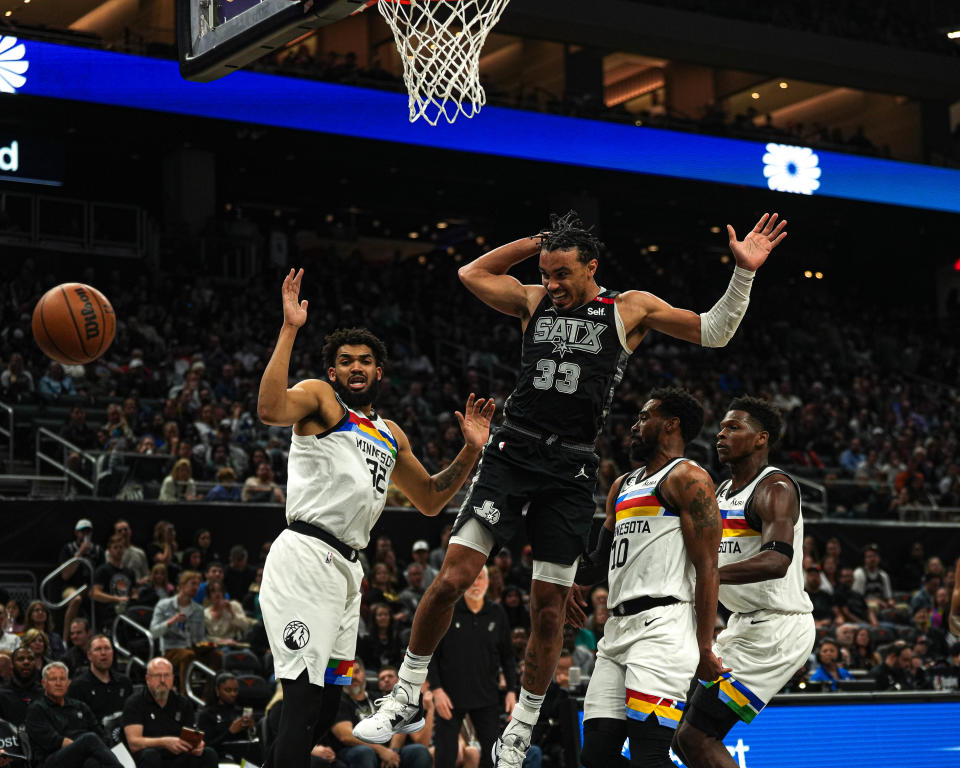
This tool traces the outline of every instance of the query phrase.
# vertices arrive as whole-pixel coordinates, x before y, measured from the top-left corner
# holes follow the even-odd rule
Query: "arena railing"
[[[60,472],[64,480],[69,479],[89,490],[92,495],[96,495],[97,487],[100,478],[97,457],[92,453],[85,451],[44,427],[39,427],[36,432],[35,472],[38,477],[42,477],[41,472],[42,464],[50,465]],[[90,463],[92,470],[91,474],[92,480],[76,472],[66,464],[65,459],[69,452],[75,454],[82,463]],[[45,452],[44,443],[52,443],[59,445],[62,450],[60,459],[51,453]]]
[[[913,514],[912,521],[935,522],[937,518],[940,522],[960,521],[960,507],[908,505],[897,506],[898,517],[901,522],[911,521],[910,515]]]
[[[120,614],[116,618],[113,625],[113,641],[115,649],[131,664],[135,664],[145,671],[148,663],[155,656],[154,649],[155,639],[149,630],[139,624],[124,614]],[[121,634],[119,630],[121,626],[132,629],[136,633],[144,636],[147,640],[147,656],[144,660],[138,656],[133,649],[124,646],[121,642]]]
[[[218,673],[215,670],[199,661],[195,660],[188,665],[186,673],[186,680],[181,682],[188,698],[201,707],[207,706],[207,702],[193,691],[192,681],[194,671],[198,672],[204,677],[204,686],[210,680],[214,679]]]
[[[92,588],[94,569],[93,565],[85,558],[75,557],[59,565],[42,580],[39,590],[39,597],[48,611],[54,611],[62,609],[75,599],[86,593],[89,599],[89,619],[92,632],[96,633],[96,611]],[[53,602],[47,598],[47,586],[73,563],[86,569],[88,575],[87,583],[58,602]]]
[[[854,518],[858,520],[877,521],[897,519],[901,521],[913,520],[924,521],[960,521],[960,507],[940,505],[931,495],[931,503],[898,505],[883,517],[871,516],[864,516],[862,507],[868,503],[871,496],[879,485],[875,481],[870,479],[843,477],[830,477],[825,480],[825,488],[831,492],[828,516],[835,518]],[[893,482],[886,482],[892,501],[898,493]],[[842,512],[838,511],[841,506],[846,507]]]
[[[26,242],[33,248],[63,252],[124,258],[140,258],[146,253],[149,228],[147,213],[138,206],[121,204],[98,200],[88,200],[50,197],[42,194],[22,193],[6,196],[17,198],[25,203],[17,209],[23,213],[15,221],[17,227],[0,230],[0,242],[21,245]],[[107,236],[108,232],[124,232],[127,234]]]
[[[820,517],[828,517],[830,508],[828,498],[828,491],[827,486],[804,477],[800,477],[793,475],[794,478],[800,487],[803,500],[803,506],[805,514],[812,512],[818,513]]]
[[[6,438],[7,444],[7,466],[8,470],[13,466],[15,445],[14,440],[14,409],[5,403],[0,402],[0,408],[6,416],[7,423],[6,427],[0,426],[0,437]]]

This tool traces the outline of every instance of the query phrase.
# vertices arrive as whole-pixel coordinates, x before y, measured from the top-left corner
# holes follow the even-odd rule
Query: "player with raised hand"
[[[454,604],[472,583],[494,546],[503,546],[524,523],[533,548],[534,566],[530,603],[531,629],[520,695],[508,727],[495,746],[495,764],[520,768],[560,653],[566,600],[590,531],[599,460],[594,448],[628,359],[650,329],[703,346],[720,347],[730,342],[746,310],[754,274],[785,236],[785,222],[766,213],[741,242],[728,225],[729,243],[737,264],[726,292],[712,309],[700,315],[674,307],[649,292],[608,290],[595,281],[601,244],[573,212],[552,218],[551,230],[501,246],[459,269],[460,281],[489,307],[520,319],[523,336],[520,376],[505,406],[505,421],[483,452],[480,467],[458,515],[443,566],[417,608],[409,645],[392,698],[378,713],[360,722],[353,730],[357,738],[383,744],[417,718],[419,694],[433,652],[449,626]],[[513,266],[539,253],[540,285],[524,285],[507,273]]]
[[[260,600],[267,634],[284,694],[284,706],[277,740],[266,764],[284,768],[308,766],[312,747],[337,716],[342,686],[350,683],[355,652],[363,574],[357,552],[368,545],[370,531],[382,511],[391,479],[419,510],[430,517],[441,512],[471,471],[488,436],[495,402],[469,396],[464,412],[456,414],[466,444],[447,468],[431,477],[411,451],[409,439],[395,422],[382,418],[374,408],[386,357],[385,345],[366,328],[338,329],[325,338],[323,354],[328,380],[309,379],[288,388],[288,371],[294,339],[307,320],[308,303],[299,299],[303,269],[287,274],[282,289],[284,321],[274,351],[261,379],[257,413],[265,424],[293,427],[289,456],[286,515],[288,526],[273,543],[265,565]]]
[[[716,446],[720,462],[731,469],[731,477],[717,487],[717,500],[723,519],[723,539],[719,554],[719,600],[732,614],[713,649],[731,669],[714,678],[702,677],[693,683],[682,722],[675,735],[674,749],[688,768],[733,768],[737,765],[723,744],[723,738],[738,721],[750,723],[772,698],[806,662],[814,645],[816,631],[802,565],[803,523],[799,486],[786,472],[769,464],[769,449],[784,432],[781,414],[767,401],[752,397],[734,398],[721,422]]]

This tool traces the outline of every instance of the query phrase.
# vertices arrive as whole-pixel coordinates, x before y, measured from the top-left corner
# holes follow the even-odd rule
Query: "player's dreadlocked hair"
[[[685,444],[691,441],[698,436],[703,427],[704,419],[704,409],[700,402],[684,389],[673,387],[675,388],[658,388],[651,391],[648,396],[648,400],[656,399],[660,401],[659,410],[668,417],[677,417],[680,422],[681,433]]]
[[[768,445],[772,446],[781,438],[784,430],[784,423],[781,413],[770,402],[756,397],[744,396],[733,399],[727,411],[738,410],[746,412],[752,420],[760,425],[761,429],[769,433]]]
[[[570,210],[564,215],[550,214],[550,230],[540,231],[541,249],[545,251],[566,250],[577,249],[579,262],[586,263],[593,259],[598,259],[603,243],[592,233],[593,227],[586,228],[576,211]]]
[[[373,353],[377,367],[383,367],[387,359],[387,350],[382,341],[366,328],[356,327],[335,330],[325,338],[322,353],[324,364],[327,369],[335,367],[337,353],[340,347],[347,345],[364,345],[369,347]]]

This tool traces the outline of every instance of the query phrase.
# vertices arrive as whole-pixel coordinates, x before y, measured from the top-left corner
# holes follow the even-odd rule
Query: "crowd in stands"
[[[78,596],[58,619],[37,600],[24,607],[6,595],[0,617],[0,724],[25,725],[35,753],[45,757],[61,748],[56,733],[91,753],[124,740],[140,766],[169,752],[191,752],[200,761],[260,759],[264,739],[276,733],[282,699],[272,674],[272,660],[259,610],[259,587],[268,541],[253,563],[242,546],[230,546],[228,561],[221,561],[209,530],[199,528],[183,547],[167,522],[159,519],[150,542],[147,529],[133,531],[129,520],[116,519],[112,533],[94,530],[89,520],[81,519],[58,557],[76,555],[92,562],[95,614],[85,615],[85,601]],[[841,690],[849,679],[877,691],[950,690],[960,688],[960,642],[948,630],[956,564],[914,542],[908,559],[896,559],[869,542],[858,551],[845,551],[837,538],[821,541],[807,535],[801,554],[818,634],[815,652],[786,688],[787,692]],[[389,536],[377,536],[360,558],[365,574],[356,660],[336,724],[313,752],[322,764],[364,765],[382,754],[352,738],[352,725],[371,711],[372,701],[393,688],[418,602],[443,561],[450,534],[449,524],[434,541],[416,540],[409,553],[396,551]],[[533,564],[529,545],[518,552],[502,547],[479,579],[486,591],[466,598],[454,618],[459,622],[482,610],[481,621],[504,625],[488,682],[501,704],[515,694],[529,629],[528,598]],[[584,692],[608,616],[606,586],[600,583],[587,596],[589,616],[584,629],[565,628],[564,649],[529,766],[564,765],[555,719],[560,701]],[[428,682],[434,689],[424,698],[429,727],[398,748],[402,766],[430,768],[436,711],[445,722],[460,693],[453,681],[443,682],[444,651],[440,646]],[[150,630],[154,647],[139,649],[151,662],[144,668],[122,664],[115,642],[132,648],[131,635],[113,621],[120,614]],[[477,749],[470,719],[460,737],[460,753]],[[199,727],[203,740],[179,745],[181,725]],[[190,676],[188,669],[197,660],[219,674],[214,678]],[[65,596],[85,582],[73,573],[60,584]],[[203,707],[187,696],[188,686],[195,697],[202,691]],[[456,669],[463,669],[462,659],[451,658]],[[467,642],[476,642],[476,633],[467,632]]]
[[[692,448],[697,458],[720,474],[711,445],[728,402],[742,392],[766,397],[783,411],[788,427],[772,458],[787,468],[827,485],[831,514],[861,518],[950,517],[960,505],[960,458],[957,454],[960,399],[949,383],[960,380],[960,354],[926,309],[906,306],[872,310],[845,286],[801,293],[793,284],[774,281],[758,291],[736,339],[724,350],[706,350],[652,333],[630,361],[597,447],[603,460],[600,493],[630,465],[627,448],[640,397],[655,385],[676,384],[690,389],[706,406],[705,429]],[[97,457],[101,496],[283,503],[289,428],[266,427],[255,417],[259,377],[271,351],[279,305],[274,281],[252,281],[239,293],[202,276],[185,285],[174,274],[127,276],[86,272],[85,279],[107,293],[119,315],[117,338],[105,357],[92,364],[62,366],[44,358],[32,341],[29,320],[35,298],[56,281],[28,259],[0,287],[0,401],[12,405],[21,429],[37,419],[77,448]],[[512,386],[520,343],[519,329],[512,319],[488,311],[454,312],[443,297],[462,293],[452,260],[445,255],[379,265],[380,281],[365,281],[366,262],[347,245],[305,258],[311,309],[310,325],[298,341],[290,369],[291,381],[324,376],[319,350],[325,333],[340,325],[367,325],[385,340],[389,354],[377,410],[401,424],[430,473],[443,469],[463,443],[454,415],[470,392],[493,395],[501,408]],[[658,295],[694,307],[709,306],[725,281],[725,269],[682,248],[665,271],[647,253],[643,283]],[[636,261],[608,256],[602,262],[604,284],[625,287],[637,284]],[[364,301],[358,302],[351,286],[367,284]],[[407,503],[396,491],[390,494],[390,504]],[[34,442],[29,432],[19,443],[30,448]],[[782,306],[792,306],[790,319],[783,317]]]

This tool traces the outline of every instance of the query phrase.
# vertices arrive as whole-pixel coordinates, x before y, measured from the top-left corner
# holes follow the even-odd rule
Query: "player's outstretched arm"
[[[444,509],[470,474],[481,452],[489,437],[490,423],[495,410],[494,399],[477,399],[472,392],[467,401],[464,413],[455,412],[465,439],[465,445],[447,468],[431,477],[412,451],[407,436],[394,422],[386,421],[398,442],[397,460],[392,475],[393,482],[421,512],[428,516],[434,516]]]
[[[258,397],[257,411],[262,423],[278,426],[290,426],[313,414],[330,412],[330,417],[335,419],[341,412],[329,384],[318,380],[305,380],[288,389],[288,373],[292,349],[297,332],[306,322],[308,301],[299,301],[300,287],[303,275],[303,268],[296,273],[291,269],[282,284],[282,298],[284,321],[273,352],[262,376]]]
[[[609,555],[613,540],[616,517],[616,501],[626,473],[611,485],[606,501],[606,515],[604,523],[599,530],[597,544],[594,550],[580,560],[574,583],[568,595],[565,612],[565,623],[577,628],[585,626],[587,616],[584,609],[588,606],[581,587],[591,587],[606,578],[609,566]]]
[[[575,584],[590,587],[606,578],[609,565],[609,554],[612,543],[616,518],[616,501],[626,474],[623,474],[612,484],[607,496],[605,510],[605,520],[598,533],[597,547],[585,558],[581,558],[575,578]]]
[[[737,263],[727,290],[713,308],[699,315],[691,311],[677,308],[649,293],[638,291],[625,292],[618,300],[618,309],[629,332],[627,341],[633,349],[648,329],[654,329],[676,338],[709,347],[721,347],[726,345],[734,335],[746,311],[755,271],[765,262],[770,253],[786,236],[786,220],[778,221],[778,214],[764,214],[754,228],[740,241],[731,225],[727,225],[730,249]]]
[[[761,481],[750,507],[762,520],[761,539],[761,551],[751,557],[738,562],[725,565],[719,569],[720,584],[737,584],[752,583],[785,577],[793,556],[800,556],[792,551],[793,529],[799,515],[799,499],[796,489],[790,481],[782,476],[774,475]]]
[[[481,256],[458,270],[460,281],[483,302],[502,313],[518,317],[527,320],[544,294],[543,286],[526,286],[507,273],[511,267],[538,253],[541,240],[539,235],[518,240],[501,246]]]
[[[696,635],[701,657],[696,676],[702,680],[716,680],[724,670],[721,661],[711,652],[718,601],[718,551],[722,536],[721,515],[716,501],[714,485],[709,475],[701,467],[684,462],[669,476],[663,488],[664,495],[680,513],[681,529],[687,553],[696,571],[694,604],[697,621]]]

